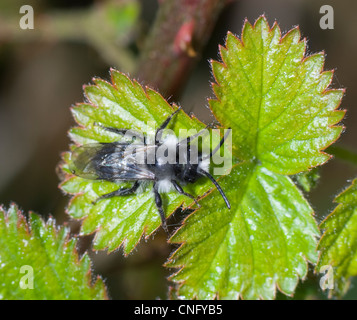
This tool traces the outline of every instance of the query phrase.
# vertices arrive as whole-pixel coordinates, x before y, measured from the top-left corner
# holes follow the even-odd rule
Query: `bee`
[[[123,136],[132,138],[131,142],[92,143],[79,146],[72,152],[70,169],[72,173],[85,179],[96,180],[103,180],[112,182],[133,181],[132,187],[122,188],[99,197],[93,203],[113,197],[131,195],[137,191],[143,181],[153,181],[153,192],[157,209],[161,218],[163,229],[168,232],[164,209],[160,193],[167,192],[173,189],[179,193],[192,199],[199,205],[196,198],[182,189],[181,184],[192,183],[203,177],[210,179],[220,193],[228,208],[230,209],[230,204],[220,185],[209,172],[210,159],[222,146],[230,131],[229,129],[217,146],[208,154],[198,151],[197,147],[189,143],[201,133],[188,137],[178,142],[177,137],[169,134],[165,139],[161,139],[162,132],[181,108],[181,107],[172,112],[155,132],[155,139],[154,144],[147,144],[145,136],[129,129],[122,129],[104,126],[94,123],[108,131]],[[167,161],[166,154],[173,149],[177,149],[173,161]],[[190,154],[195,152],[197,159],[193,162]],[[165,153],[159,153],[159,148],[164,148]],[[151,156],[152,161],[148,161]],[[182,158],[184,163],[180,163]]]

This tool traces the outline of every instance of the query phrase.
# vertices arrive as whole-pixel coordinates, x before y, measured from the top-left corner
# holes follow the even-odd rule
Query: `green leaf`
[[[339,204],[330,215],[321,223],[320,228],[325,230],[317,249],[321,251],[318,264],[316,268],[316,272],[322,272],[325,266],[330,266],[333,268],[334,288],[333,292],[338,295],[344,294],[348,289],[350,282],[350,276],[357,276],[357,179],[355,179],[350,186],[334,199]]]
[[[230,32],[227,37],[226,46],[220,49],[222,63],[212,61],[212,67],[217,83],[212,86],[218,100],[211,100],[210,105],[217,119],[223,124],[232,128],[234,153],[242,160],[258,159],[267,168],[280,174],[294,174],[322,164],[331,157],[320,151],[336,141],[344,127],[334,125],[343,119],[344,111],[335,109],[339,106],[344,90],[327,90],[333,75],[332,71],[322,72],[324,61],[323,52],[305,58],[306,42],[300,40],[299,28],[292,29],[281,39],[281,31],[276,23],[270,31],[266,18],[259,18],[253,28],[247,21],[243,28],[241,41]]]
[[[186,242],[171,258],[167,266],[174,267],[184,266],[182,270],[171,279],[182,284],[178,294],[184,298],[212,299],[217,295],[223,299],[235,299],[240,296],[246,299],[262,298],[271,299],[275,297],[276,286],[287,295],[293,294],[299,277],[304,277],[307,272],[306,259],[316,263],[315,239],[318,235],[317,227],[312,216],[313,211],[291,180],[286,176],[274,173],[263,167],[248,162],[235,167],[229,175],[219,181],[232,205],[232,209],[228,211],[224,209],[224,204],[219,194],[216,192],[200,201],[203,209],[190,216],[177,234],[173,237],[172,242]]]
[[[131,184],[125,183],[119,184],[107,181],[87,180],[79,177],[73,176],[68,168],[71,163],[71,152],[63,156],[64,162],[62,169],[67,174],[61,188],[67,193],[75,195],[71,200],[67,212],[74,218],[83,220],[81,232],[87,234],[97,232],[94,241],[94,249],[103,249],[116,250],[122,243],[126,254],[131,252],[143,235],[149,236],[160,226],[161,222],[154,200],[152,189],[152,183],[148,183],[141,191],[131,195],[102,200],[93,205],[92,202],[102,195]],[[161,95],[149,88],[144,89],[135,81],[131,81],[126,75],[111,69],[111,76],[112,84],[99,79],[93,79],[95,85],[85,86],[85,93],[89,103],[78,104],[71,110],[79,126],[71,129],[70,134],[73,141],[78,144],[85,144],[93,142],[111,142],[118,141],[121,137],[94,124],[98,123],[106,127],[125,128],[151,135],[177,107],[172,108]],[[178,137],[180,129],[193,129],[198,131],[206,127],[195,118],[191,118],[182,111],[179,112],[169,126]],[[183,204],[185,208],[192,204],[192,200],[173,191],[169,193],[162,194],[165,212],[168,216]],[[201,195],[213,187],[209,181],[203,180],[194,185],[184,187],[185,191],[197,196]]]
[[[0,299],[6,299],[55,300],[82,299],[106,299],[106,293],[102,280],[98,277],[92,286],[90,259],[86,253],[79,261],[75,247],[77,241],[73,238],[69,240],[69,230],[65,227],[58,229],[55,225],[54,221],[51,217],[46,223],[36,214],[30,213],[27,220],[13,203],[7,211],[0,207],[0,274],[2,280],[0,286]]]
[[[305,57],[306,43],[300,40],[299,28],[292,29],[283,38],[277,23],[270,29],[266,20],[262,15],[253,26],[246,21],[243,28],[241,41],[229,32],[224,47],[220,48],[222,62],[211,61],[216,83],[212,85],[217,98],[209,101],[212,111],[223,126],[232,128],[232,154],[242,161],[230,173],[219,181],[233,207],[228,211],[216,189],[200,202],[202,208],[188,217],[181,228],[171,237],[171,242],[183,244],[169,259],[167,266],[180,269],[170,278],[177,284],[177,296],[186,299],[194,298],[205,299],[210,298],[235,299],[239,297],[247,299],[273,299],[277,289],[288,295],[292,295],[300,278],[304,278],[307,273],[307,260],[315,264],[317,260],[316,244],[319,233],[312,210],[307,201],[288,175],[305,171],[322,164],[331,157],[322,150],[339,138],[342,126],[334,126],[344,117],[344,111],[337,110],[344,91],[328,89],[333,72],[322,72],[324,57],[323,53]]]

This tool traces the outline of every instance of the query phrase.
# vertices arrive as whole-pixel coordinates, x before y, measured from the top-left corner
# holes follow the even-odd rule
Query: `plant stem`
[[[209,37],[217,19],[227,0],[162,0],[157,14],[157,17],[144,45],[139,61],[136,74],[137,78],[158,89],[166,96],[178,96],[184,85],[190,72],[197,61],[203,48]]]
[[[333,155],[335,157],[342,160],[354,165],[355,166],[357,166],[357,152],[353,150],[348,149],[344,147],[336,145],[332,145],[326,149],[326,152]]]

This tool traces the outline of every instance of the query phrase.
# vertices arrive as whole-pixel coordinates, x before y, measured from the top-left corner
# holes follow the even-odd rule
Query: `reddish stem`
[[[193,67],[198,60],[204,46],[208,40],[217,19],[227,0],[162,0],[157,15],[155,22],[149,34],[141,54],[138,65],[136,75],[138,79],[157,89],[166,96],[172,96],[177,97],[181,91]]]

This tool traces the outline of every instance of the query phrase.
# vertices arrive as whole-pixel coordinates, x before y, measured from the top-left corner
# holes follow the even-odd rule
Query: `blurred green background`
[[[53,215],[60,224],[66,221],[74,232],[78,231],[79,222],[70,221],[65,214],[65,208],[69,198],[63,195],[58,188],[59,179],[56,172],[61,152],[66,151],[70,142],[67,132],[70,127],[75,125],[68,107],[83,100],[82,85],[91,82],[92,77],[96,76],[108,79],[110,66],[129,73],[135,68],[135,62],[158,9],[157,0],[126,1],[60,0],[1,0],[0,5],[0,200],[7,208],[12,200],[25,211],[32,210],[44,216]],[[208,59],[218,59],[218,45],[223,43],[228,30],[239,35],[246,16],[251,23],[263,12],[271,25],[276,20],[284,32],[299,24],[303,37],[308,38],[308,54],[324,50],[326,54],[326,69],[336,69],[332,86],[347,88],[341,107],[348,110],[344,123],[347,128],[337,144],[357,151],[357,109],[354,102],[357,98],[357,43],[356,39],[357,23],[357,2],[352,0],[329,1],[325,0],[243,0],[231,2],[222,12],[211,37],[178,102],[182,105],[186,112],[192,112],[200,119],[208,123],[214,119],[207,109],[207,98],[213,96],[210,85],[212,79]],[[124,258],[120,249],[109,255],[105,252],[91,253],[95,271],[106,278],[110,297],[114,299],[144,299],[167,298],[169,272],[162,265],[172,250],[166,243],[165,235],[159,232],[147,241],[143,241],[129,257]],[[333,199],[357,174],[357,168],[338,160],[332,160],[322,167],[320,181],[314,190],[306,195],[316,212],[316,217],[319,222],[334,208]],[[326,294],[320,290],[318,284],[319,278],[311,273],[308,279],[297,288],[296,299],[314,299],[326,298]],[[19,8],[24,4],[34,7],[35,18],[33,30],[21,30]],[[334,12],[334,30],[322,30],[318,24],[322,16],[319,12],[321,6],[327,4],[332,5]],[[357,282],[352,286],[345,299],[357,299]],[[91,236],[81,239],[80,252],[90,247]],[[279,294],[277,298],[286,298]]]

